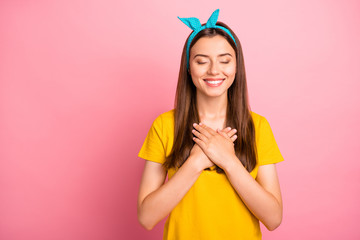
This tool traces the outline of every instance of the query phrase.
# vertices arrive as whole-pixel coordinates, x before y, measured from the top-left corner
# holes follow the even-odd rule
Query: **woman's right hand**
[[[202,170],[201,171],[207,168],[214,166],[214,164],[207,156],[203,151],[198,144],[195,143],[192,149],[191,149],[189,158],[193,160],[191,161],[194,161],[195,166]],[[237,132],[236,129],[232,129],[229,127],[228,127],[220,131],[225,133],[230,137],[233,142],[237,139],[237,135],[234,134]]]
[[[203,151],[198,144],[195,143],[192,149],[191,149],[189,158],[198,169],[202,171],[203,170],[210,167],[214,166],[214,164],[207,156]]]

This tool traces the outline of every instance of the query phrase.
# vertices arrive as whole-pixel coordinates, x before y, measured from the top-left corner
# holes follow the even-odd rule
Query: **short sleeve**
[[[163,124],[161,116],[158,116],[154,121],[147,135],[138,155],[140,157],[146,160],[148,160],[160,163],[164,163],[166,158],[165,146],[164,142],[163,133]]]
[[[280,152],[280,151],[276,142],[271,128],[269,123],[265,117],[262,117],[259,126],[259,133],[257,145],[258,153],[258,157],[259,165],[263,165],[277,163],[283,161],[284,159]]]

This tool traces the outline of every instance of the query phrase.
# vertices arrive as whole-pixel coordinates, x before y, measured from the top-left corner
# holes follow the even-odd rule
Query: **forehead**
[[[220,54],[226,53],[230,53],[233,56],[235,56],[235,52],[234,50],[225,38],[219,35],[217,35],[213,37],[203,37],[198,40],[193,46],[190,51],[190,55],[199,54],[203,54],[211,56],[212,55],[216,56]]]

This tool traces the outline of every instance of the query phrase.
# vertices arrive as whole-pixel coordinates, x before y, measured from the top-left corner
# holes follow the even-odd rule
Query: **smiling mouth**
[[[206,78],[208,79],[204,79],[205,83],[209,86],[212,87],[216,87],[221,85],[225,79],[226,78]]]

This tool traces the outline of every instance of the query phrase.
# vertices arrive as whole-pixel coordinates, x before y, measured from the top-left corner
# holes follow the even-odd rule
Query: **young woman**
[[[142,226],[149,230],[168,215],[163,234],[163,239],[187,240],[192,239],[261,239],[259,220],[270,230],[276,229],[282,221],[282,198],[275,164],[284,160],[275,141],[271,128],[266,118],[250,110],[242,49],[239,40],[231,29],[223,23],[217,21],[219,11],[217,8],[206,24],[201,24],[197,18],[178,18],[194,30],[184,44],[176,93],[175,108],[158,116],[153,123],[138,156],[146,160],[138,197],[138,219]],[[168,182],[164,181],[168,173]]]

